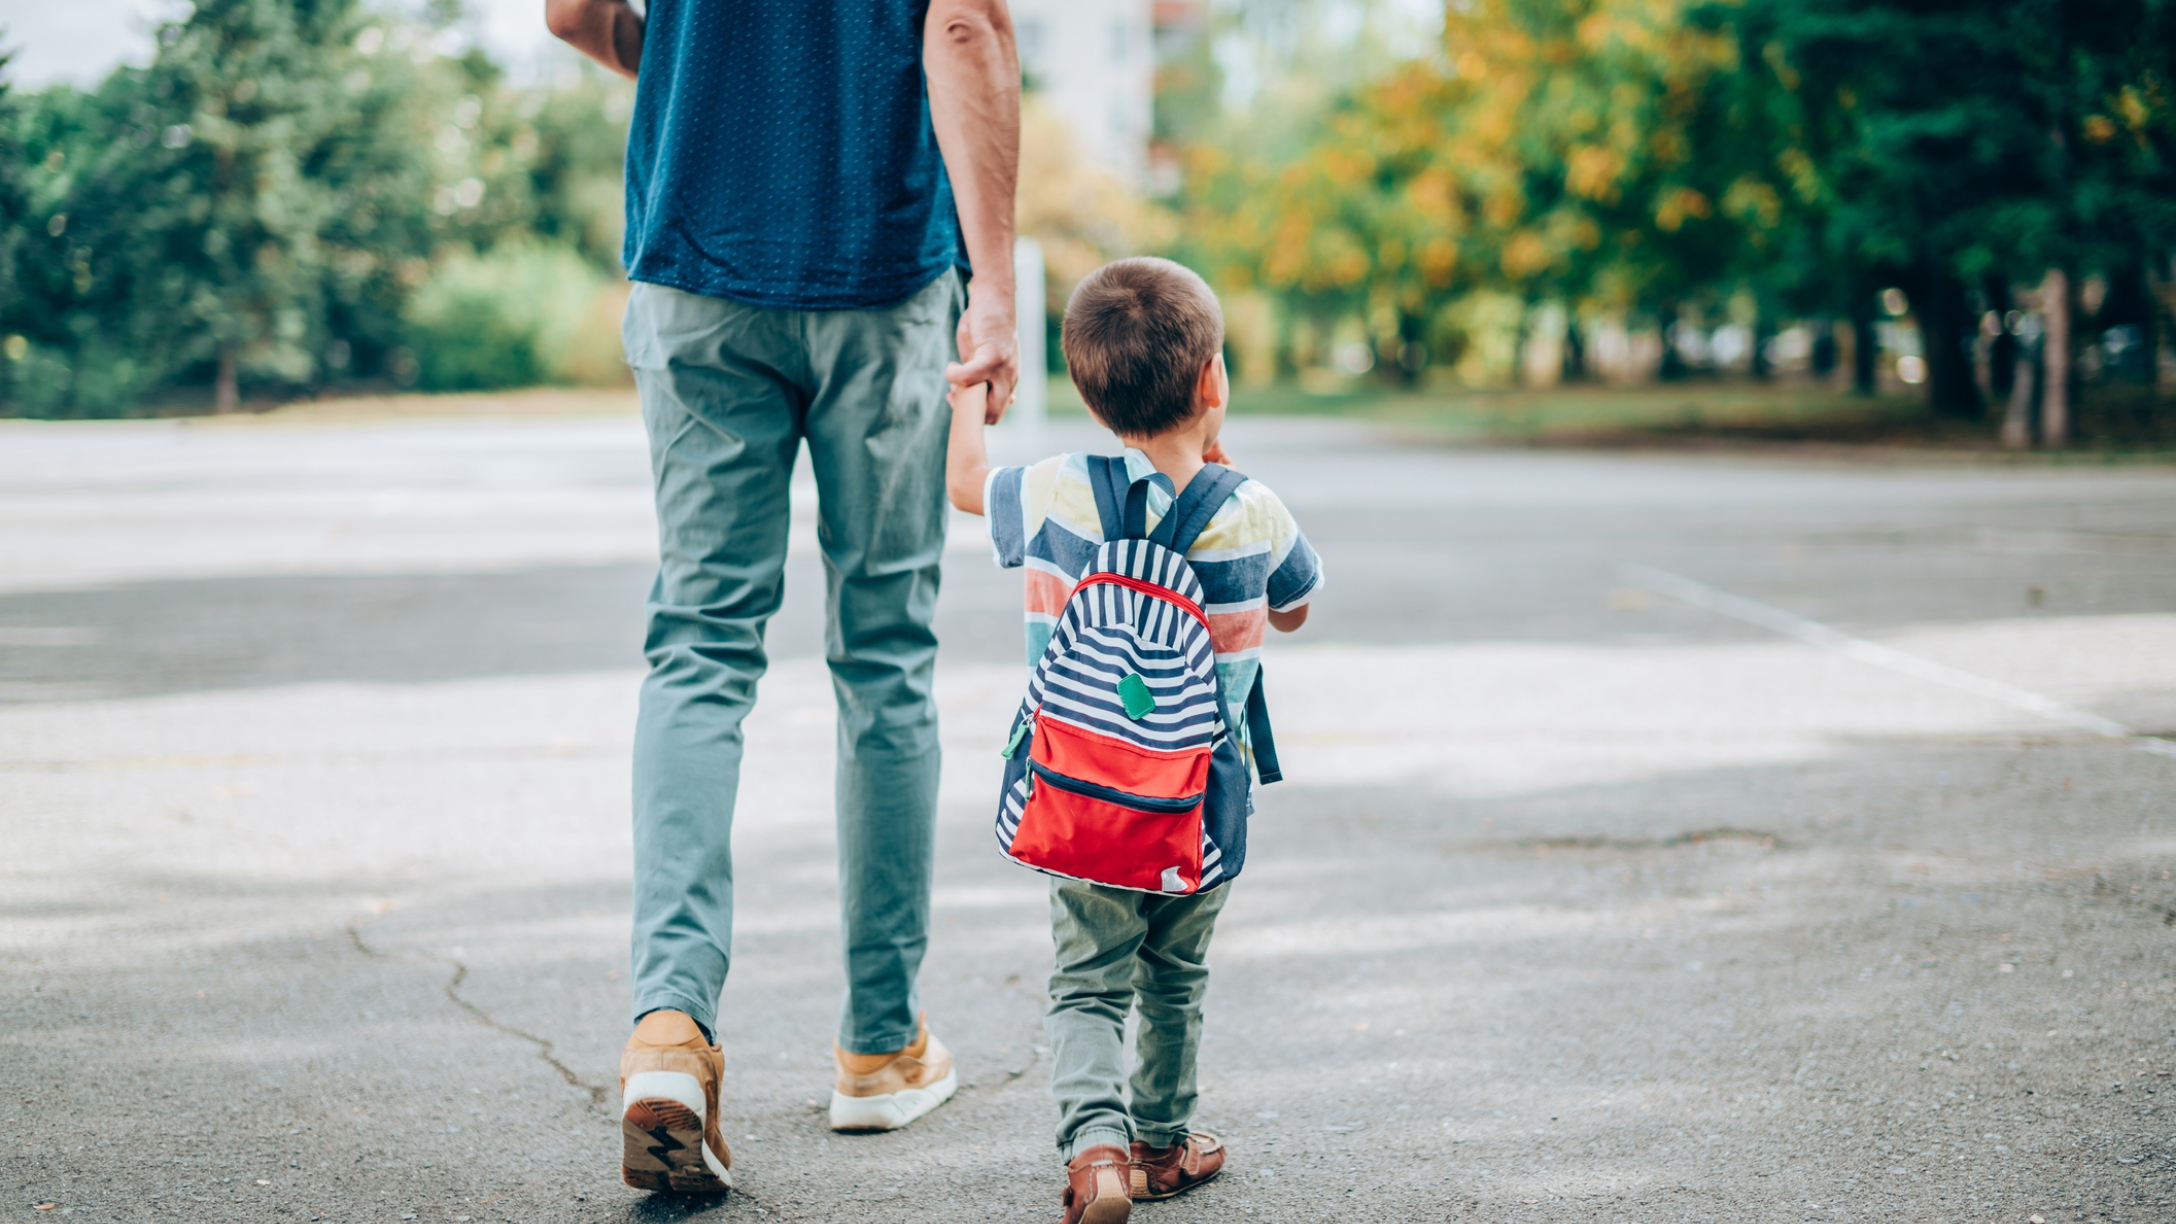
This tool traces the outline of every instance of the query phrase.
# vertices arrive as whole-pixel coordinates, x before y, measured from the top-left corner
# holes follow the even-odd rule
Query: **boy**
[[[1065,1224],[1120,1224],[1134,1199],[1165,1199],[1217,1176],[1226,1155],[1216,1137],[1190,1132],[1206,975],[1205,952],[1228,890],[1219,886],[1189,895],[1148,893],[1053,877],[1050,888],[1056,960],[1046,1021],[1060,1121],[1056,1141],[1068,1165]],[[1136,481],[1160,472],[1149,496],[1148,527],[1153,528],[1206,462],[1225,462],[1218,438],[1229,394],[1220,308],[1208,286],[1192,272],[1167,260],[1140,257],[1105,265],[1079,284],[1066,309],[1061,343],[1075,383],[1096,420],[1125,442],[1128,473]],[[956,508],[988,517],[998,565],[1026,568],[1027,660],[1039,661],[1075,581],[1104,540],[1085,455],[1062,455],[1028,467],[988,468],[983,441],[985,399],[980,386],[955,390],[946,486]],[[1186,554],[1202,590],[1228,725],[1242,735],[1265,623],[1287,633],[1301,627],[1321,578],[1320,562],[1283,505],[1266,487],[1249,479],[1225,500]],[[1134,1005],[1142,1017],[1128,1106],[1121,1057],[1124,1019]]]

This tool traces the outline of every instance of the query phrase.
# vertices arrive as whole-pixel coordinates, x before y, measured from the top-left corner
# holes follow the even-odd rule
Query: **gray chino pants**
[[[1055,959],[1044,1026],[1052,1047],[1053,1091],[1061,1114],[1056,1143],[1067,1162],[1092,1146],[1140,1141],[1165,1148],[1187,1136],[1197,1098],[1196,1067],[1208,974],[1205,958],[1216,920],[1228,897],[1230,885],[1186,897],[1145,894],[1078,881],[1053,879],[1049,886]],[[1129,1078],[1123,1063],[1123,1029],[1129,1009],[1140,1012],[1134,1067]]]
[[[836,809],[846,990],[837,1043],[851,1053],[882,1053],[908,1046],[917,1034],[917,972],[926,947],[939,756],[937,713],[930,691],[937,643],[932,628],[946,525],[943,474],[948,418],[943,377],[963,299],[959,275],[948,271],[905,302],[884,309],[801,312],[757,307],[642,283],[634,286],[622,329],[649,436],[660,533],[660,567],[648,601],[647,662],[634,745],[633,1015],[672,1007],[713,1029],[730,956],[733,884],[730,838],[743,746],[741,727],[766,668],[764,625],[780,605],[790,517],[788,488],[798,449],[806,442],[819,493],[819,536],[826,578],[826,652],[837,703]]]

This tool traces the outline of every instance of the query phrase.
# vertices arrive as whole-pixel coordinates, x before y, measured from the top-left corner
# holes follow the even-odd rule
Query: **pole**
[[[1015,391],[1012,412],[1021,424],[1029,455],[1039,459],[1042,429],[1047,413],[1048,385],[1045,263],[1042,250],[1035,238],[1018,237],[1014,249],[1014,263],[1020,380]]]

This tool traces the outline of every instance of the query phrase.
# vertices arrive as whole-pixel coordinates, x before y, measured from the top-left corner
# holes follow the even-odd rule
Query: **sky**
[[[13,54],[5,73],[12,82],[31,91],[60,81],[89,87],[119,63],[148,64],[155,24],[185,12],[188,4],[173,0],[0,0],[0,46]],[[537,67],[557,59],[563,53],[543,28],[543,0],[467,0],[476,35],[497,60],[517,69]]]

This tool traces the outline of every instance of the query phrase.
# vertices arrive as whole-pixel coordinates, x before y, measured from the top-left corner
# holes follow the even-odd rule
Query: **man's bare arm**
[[[923,54],[933,126],[951,183],[973,273],[968,304],[956,337],[961,360],[949,366],[945,375],[953,385],[990,384],[986,421],[1000,420],[1019,377],[1013,270],[1014,213],[1019,141],[1020,70],[1006,0],[933,0],[925,21]]]
[[[545,21],[551,33],[602,65],[631,79],[637,77],[643,44],[643,20],[625,0],[545,0]]]

